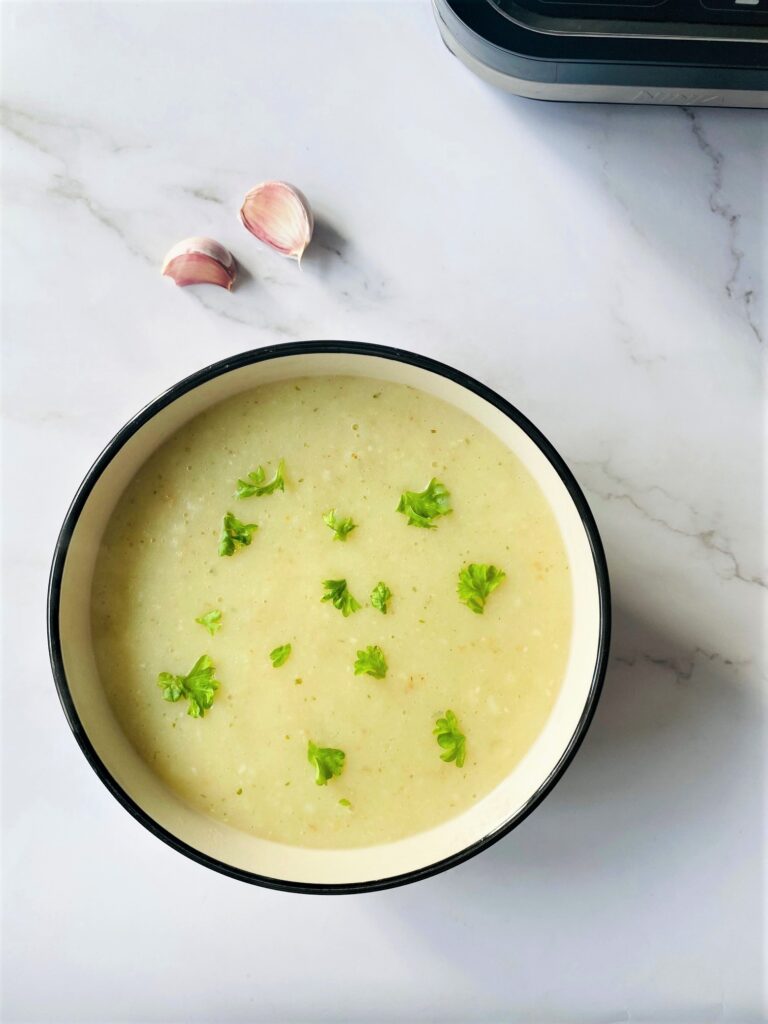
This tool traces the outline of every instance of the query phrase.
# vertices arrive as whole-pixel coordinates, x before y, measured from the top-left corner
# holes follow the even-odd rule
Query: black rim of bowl
[[[169,388],[130,419],[110,441],[87,472],[67,512],[54,551],[48,590],[48,645],[54,680],[62,707],[75,738],[97,776],[124,808],[154,835],[179,852],[209,868],[243,881],[283,891],[322,894],[352,894],[386,889],[427,878],[466,861],[502,838],[524,820],[552,790],[574,757],[594,716],[606,669],[610,635],[610,590],[606,560],[597,527],[584,495],[562,458],[537,428],[509,402],[463,372],[435,360],[397,348],[357,342],[335,341],[306,341],[263,347],[225,358],[198,371]],[[62,576],[74,529],[90,494],[104,470],[131,437],[159,411],[203,383],[244,366],[278,358],[309,354],[344,354],[382,358],[405,363],[449,379],[489,402],[517,424],[545,455],[566,488],[578,511],[591,548],[598,590],[600,615],[598,645],[592,681],[582,714],[569,743],[544,782],[517,812],[481,839],[442,860],[402,874],[361,882],[334,884],[302,883],[261,875],[228,864],[199,851],[163,828],[122,789],[96,752],[77,713],[64,670],[59,627]]]

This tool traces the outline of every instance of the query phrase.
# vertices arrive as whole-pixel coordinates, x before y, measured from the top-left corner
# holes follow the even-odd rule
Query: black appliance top
[[[753,41],[763,41],[768,24],[768,0],[589,0],[585,2],[569,2],[565,0],[490,0],[494,7],[515,23],[537,31],[561,34],[616,35],[652,36],[669,38],[738,39]]]
[[[768,68],[768,0],[592,0],[588,2],[566,2],[562,0],[440,0],[484,44],[537,61],[671,65],[753,70],[763,74]]]

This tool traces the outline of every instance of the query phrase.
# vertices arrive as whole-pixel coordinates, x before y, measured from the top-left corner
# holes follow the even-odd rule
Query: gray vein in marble
[[[225,201],[211,189],[201,186],[194,187],[190,186],[181,186],[181,191],[186,194],[205,202],[221,205],[224,205]]]
[[[206,301],[203,295],[195,288],[186,289],[192,299],[200,305],[206,310],[231,322],[244,326],[251,327],[255,326],[253,322],[242,318],[231,312],[220,308]]]
[[[607,150],[598,148],[598,153],[600,160],[600,173],[606,193],[616,202],[621,209],[629,225],[639,238],[646,239],[646,233],[642,223],[637,220],[630,205],[619,189],[610,169],[610,162]],[[613,115],[613,111],[608,111],[605,126],[602,131],[602,143],[606,148],[612,135],[608,126]]]
[[[745,254],[739,243],[740,224],[742,217],[725,198],[723,177],[725,156],[723,152],[715,147],[707,137],[699,113],[683,106],[682,110],[689,122],[693,136],[699,149],[711,164],[711,185],[708,195],[708,201],[711,212],[723,220],[726,227],[729,253],[731,260],[731,270],[724,287],[727,297],[738,304],[750,329],[759,343],[763,342],[762,332],[754,315],[755,292],[753,288],[740,288],[739,283]]]
[[[750,658],[735,659],[727,658],[718,652],[708,650],[700,646],[696,646],[686,655],[661,656],[638,650],[634,651],[630,654],[615,654],[611,660],[615,663],[630,668],[647,665],[667,670],[672,673],[676,684],[681,685],[691,681],[698,667],[703,663],[718,664],[729,670],[749,667],[752,663]]]
[[[192,298],[207,311],[238,325],[250,328],[256,328],[293,338],[299,333],[295,329],[264,319],[260,321],[256,318],[246,319],[229,310],[220,307],[206,300],[202,292],[194,288],[186,289]]]
[[[319,275],[324,275],[340,270],[348,272],[350,282],[356,279],[356,288],[353,292],[349,287],[339,293],[350,300],[360,299],[362,305],[382,301],[388,298],[389,279],[382,274],[377,282],[373,282],[372,275],[364,270],[359,261],[351,259],[349,253],[350,243],[325,214],[316,214],[312,243],[308,249],[304,261],[308,270],[317,269]]]
[[[340,258],[345,263],[342,252],[340,248],[335,246],[331,244],[318,243],[320,248]]]
[[[58,159],[60,158],[47,147],[31,132],[21,125],[12,123],[12,119],[17,118],[28,121],[34,124],[44,124],[31,116],[0,103],[0,126],[13,136],[29,145],[41,153]]]
[[[146,253],[133,244],[120,226],[112,217],[108,211],[87,194],[83,185],[79,180],[71,176],[66,169],[66,163],[62,160],[65,170],[65,175],[54,175],[54,183],[45,190],[48,194],[78,203],[96,220],[115,234],[132,254],[151,266],[155,266],[155,261]]]
[[[610,460],[586,462],[573,462],[574,466],[592,469],[597,467],[608,481],[616,486],[619,490],[610,490],[598,485],[585,483],[585,488],[607,502],[620,501],[628,503],[646,519],[677,535],[697,541],[707,551],[721,555],[727,561],[729,568],[725,571],[715,568],[718,576],[726,581],[737,580],[747,584],[768,588],[768,581],[759,574],[750,573],[744,569],[724,538],[714,528],[700,529],[683,529],[647,509],[635,495],[657,492],[684,509],[691,520],[696,516],[696,511],[657,484],[644,488],[638,488],[616,474],[611,467]]]
[[[608,311],[618,330],[618,337],[633,364],[646,369],[657,363],[667,361],[664,355],[650,355],[641,351],[637,343],[637,339],[623,311],[624,303],[624,295],[618,280],[615,285],[616,299],[608,306]],[[641,224],[637,222],[630,206],[617,187],[610,169],[610,164],[607,147],[611,137],[609,126],[613,113],[609,111],[606,116],[605,124],[601,132],[601,145],[596,147],[600,162],[600,173],[605,191],[620,208],[633,231],[641,238],[646,237]]]
[[[609,313],[616,326],[619,340],[625,349],[632,363],[637,366],[647,369],[658,363],[666,361],[666,357],[660,354],[650,355],[642,351],[638,345],[636,337],[628,321],[622,312],[623,298],[623,293],[618,283],[616,287],[617,299],[609,305]]]
[[[119,143],[107,132],[86,122],[34,113],[9,104],[0,103],[0,125],[21,140],[26,142],[41,152],[61,159],[59,154],[49,149],[37,136],[34,129],[65,131],[71,133],[76,137],[81,133],[85,132],[98,139],[104,149],[113,154],[118,154],[128,151],[149,150],[149,143],[135,144]]]
[[[37,115],[3,105],[0,109],[1,123],[7,131],[37,151],[57,161],[61,167],[62,173],[53,175],[52,184],[45,189],[48,194],[80,204],[92,217],[118,237],[131,253],[152,266],[153,262],[149,255],[132,243],[111,213],[88,194],[83,183],[73,175],[68,160],[61,154],[43,142],[31,128],[55,128],[70,131],[86,130],[97,134],[99,138],[108,140],[108,150],[113,153],[118,153],[129,147],[117,145],[114,140],[86,126],[80,126]]]

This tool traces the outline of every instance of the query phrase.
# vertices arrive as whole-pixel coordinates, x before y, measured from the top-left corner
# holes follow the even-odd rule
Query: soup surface
[[[115,713],[138,752],[184,801],[239,829],[281,842],[316,847],[351,847],[394,840],[444,822],[493,789],[514,767],[541,731],[558,692],[570,647],[571,583],[564,546],[548,502],[518,458],[474,419],[438,399],[406,386],[366,378],[320,377],[276,382],[230,398],[187,423],[152,456],[126,488],[108,524],[97,561],[92,600],[92,625],[98,668]],[[403,491],[423,492],[435,478],[451,495],[436,504],[413,498],[397,511]],[[255,490],[269,484],[283,458],[285,489],[235,498],[239,479]],[[258,530],[234,531],[219,545],[226,513]],[[345,593],[323,583],[342,580],[361,607],[343,615]],[[192,717],[197,681],[220,683],[200,698],[203,716]],[[206,654],[213,670],[189,680],[192,667]],[[472,563],[476,568],[458,594],[459,573]],[[345,753],[317,754],[309,761],[310,745]],[[335,531],[322,517],[335,508]],[[495,577],[498,585],[489,593],[482,581]],[[424,526],[410,524],[414,514],[424,515]],[[356,526],[339,539],[348,517]],[[247,477],[263,465],[263,480]]]

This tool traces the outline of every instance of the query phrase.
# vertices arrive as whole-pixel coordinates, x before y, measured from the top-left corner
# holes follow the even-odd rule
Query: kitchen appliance
[[[558,0],[432,0],[441,35],[449,50],[483,79],[519,95],[541,99],[600,102],[715,106],[768,107],[768,0],[592,0],[588,2],[562,2]]]

